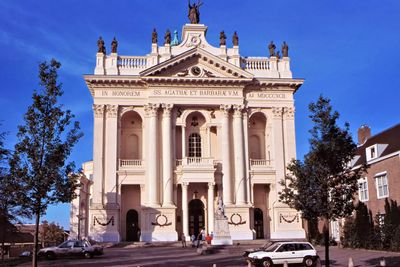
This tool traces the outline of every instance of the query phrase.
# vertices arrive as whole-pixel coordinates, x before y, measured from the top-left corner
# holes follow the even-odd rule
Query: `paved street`
[[[214,263],[218,266],[247,266],[241,255],[245,249],[254,248],[255,244],[241,244],[219,250],[214,254],[202,256],[197,254],[195,248],[181,248],[177,243],[166,246],[135,247],[131,246],[105,249],[105,255],[91,259],[57,259],[52,261],[40,260],[39,266],[44,267],[67,266],[93,266],[98,267],[103,266],[116,267],[157,266],[207,266],[212,267]],[[348,266],[348,261],[349,257],[353,257],[354,266],[364,267],[371,266],[378,266],[381,258],[385,257],[387,266],[395,267],[400,266],[400,253],[345,249],[340,249],[336,247],[331,247],[330,251],[331,263],[331,267],[344,266]],[[317,248],[322,261],[324,260],[324,251],[322,246]],[[31,266],[27,263],[18,266]]]

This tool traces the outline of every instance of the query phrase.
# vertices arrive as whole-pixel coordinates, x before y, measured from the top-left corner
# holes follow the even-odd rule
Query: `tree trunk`
[[[329,251],[329,219],[325,218],[324,219],[323,236],[324,236],[325,254],[325,266],[328,267],[330,266]]]
[[[32,267],[37,267],[37,262],[38,246],[39,228],[40,216],[40,212],[38,209],[36,212],[36,219],[35,223],[36,223],[35,227],[34,244],[34,248],[32,262]]]
[[[5,235],[6,231],[5,226],[2,230],[2,235],[1,250],[1,260],[3,263],[4,259],[4,251],[5,239]]]

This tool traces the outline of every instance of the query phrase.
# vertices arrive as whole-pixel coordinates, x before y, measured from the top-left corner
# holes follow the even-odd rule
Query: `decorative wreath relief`
[[[101,223],[96,216],[94,216],[94,220],[93,224],[95,227],[96,223],[102,226],[106,226],[110,224],[110,222],[113,227],[114,225],[114,216],[113,216],[105,223]]]
[[[280,215],[280,223],[282,223],[282,220],[288,223],[292,223],[293,222],[297,219],[297,222],[299,222],[299,216],[297,213],[293,218],[289,218],[289,215],[285,215],[285,216],[281,214]]]
[[[246,223],[246,221],[243,221],[241,215],[237,213],[233,213],[230,218],[230,222],[229,220],[228,224],[231,224],[235,226],[241,225]]]
[[[156,222],[153,222],[150,224],[162,227],[172,225],[172,223],[170,222],[168,222],[168,220],[167,216],[166,216],[162,214],[158,214],[156,218]]]

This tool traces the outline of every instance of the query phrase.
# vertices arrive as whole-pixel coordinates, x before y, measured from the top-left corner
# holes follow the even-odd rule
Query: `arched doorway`
[[[190,236],[194,234],[197,237],[201,230],[202,229],[203,229],[205,225],[204,210],[204,205],[201,200],[197,199],[194,199],[189,202],[189,230]]]
[[[136,210],[132,209],[128,211],[126,217],[126,241],[139,241],[140,234],[140,230],[138,222],[138,213]]]
[[[262,239],[264,238],[264,234],[263,217],[263,213],[261,209],[257,208],[255,208],[254,213],[254,226],[256,233],[256,239]]]

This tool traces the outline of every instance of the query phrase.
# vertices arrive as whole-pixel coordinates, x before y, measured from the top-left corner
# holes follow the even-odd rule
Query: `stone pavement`
[[[171,243],[147,245],[141,245],[123,244],[105,249],[105,255],[91,259],[76,258],[58,259],[52,261],[40,260],[39,267],[74,266],[102,267],[100,266],[117,267],[154,266],[201,267],[213,267],[213,263],[218,267],[222,266],[243,267],[247,266],[242,255],[243,251],[246,249],[259,247],[264,241],[234,243],[234,246],[228,246],[221,249],[210,255],[198,255],[195,248],[188,247],[183,249],[180,243]],[[364,267],[373,266],[378,266],[380,259],[385,256],[387,266],[400,267],[400,253],[362,250],[344,249],[336,247],[330,247],[331,267],[348,266],[348,258],[353,257],[354,266]],[[318,253],[324,263],[324,247],[317,247]],[[18,266],[26,267],[30,266],[30,262]]]

